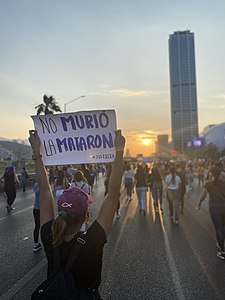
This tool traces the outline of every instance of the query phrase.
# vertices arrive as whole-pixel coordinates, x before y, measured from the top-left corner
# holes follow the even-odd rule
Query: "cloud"
[[[144,90],[128,89],[113,89],[109,91],[111,92],[109,93],[111,93],[118,96],[125,97],[144,96],[153,96],[151,95],[155,94],[150,91]]]
[[[104,96],[107,94],[104,92],[96,91],[98,92],[88,92],[87,95],[90,96]]]
[[[215,97],[215,98],[223,100],[225,99],[225,94],[220,94]]]
[[[94,92],[93,90],[87,93],[87,95],[94,96],[114,96],[127,98],[136,97],[156,97],[161,99],[163,94],[163,97],[165,97],[165,94],[168,95],[168,91],[154,91],[137,89],[121,88],[110,88],[112,87],[108,84],[104,84],[104,83],[100,85],[100,90],[98,87]]]
[[[124,133],[129,139],[136,140],[141,140],[145,138],[155,139],[156,138],[158,133],[154,131],[150,130],[145,130],[147,131],[125,131]]]

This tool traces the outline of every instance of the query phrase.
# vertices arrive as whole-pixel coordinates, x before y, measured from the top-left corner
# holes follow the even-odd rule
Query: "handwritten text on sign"
[[[65,164],[88,163],[110,162],[114,160],[115,156],[114,140],[116,127],[116,116],[114,110],[107,110],[101,111],[97,110],[95,111],[88,111],[60,114],[56,114],[32,116],[35,129],[36,129],[41,140],[41,152],[43,159],[44,165],[60,165]]]

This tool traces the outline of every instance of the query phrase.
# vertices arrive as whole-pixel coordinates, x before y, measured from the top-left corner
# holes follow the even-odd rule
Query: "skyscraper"
[[[168,135],[164,134],[162,135],[157,135],[157,153],[164,153],[168,152],[169,148],[168,139]]]
[[[188,30],[184,31],[179,31],[175,32],[169,36],[169,53],[170,75],[171,112],[172,130],[172,137],[173,147],[177,150],[184,150],[188,141],[198,136],[198,118],[197,101],[196,80],[195,59],[194,38],[194,34]]]

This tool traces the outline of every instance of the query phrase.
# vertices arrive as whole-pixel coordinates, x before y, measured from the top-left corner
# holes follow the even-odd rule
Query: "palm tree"
[[[55,112],[62,112],[58,104],[54,98],[53,96],[47,97],[49,96],[45,95],[43,97],[43,102],[44,102],[34,108],[37,110],[37,115],[44,114],[53,114]]]

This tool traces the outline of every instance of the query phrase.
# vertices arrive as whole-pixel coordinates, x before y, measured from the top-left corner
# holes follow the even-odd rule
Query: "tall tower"
[[[171,112],[173,147],[177,150],[184,150],[188,141],[198,136],[198,118],[197,101],[196,80],[195,59],[194,38],[194,34],[188,30],[184,31],[179,31],[175,32],[169,36],[169,53],[170,75]]]
[[[157,153],[167,153],[169,149],[168,139],[168,135],[164,134],[162,135],[157,135],[157,144],[158,146]]]

